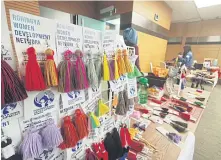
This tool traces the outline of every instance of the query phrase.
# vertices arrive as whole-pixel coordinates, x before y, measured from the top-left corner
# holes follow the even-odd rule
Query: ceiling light
[[[212,6],[221,4],[221,0],[194,0],[197,7],[198,8],[200,8]]]

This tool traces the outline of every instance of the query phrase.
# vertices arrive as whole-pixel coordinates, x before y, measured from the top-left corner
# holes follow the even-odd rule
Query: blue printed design
[[[48,90],[46,91],[41,92],[35,97],[34,102],[35,106],[39,107],[42,108],[40,107],[45,107],[51,104],[54,100],[54,93],[52,91]]]
[[[3,107],[2,112],[4,115],[9,114],[10,111],[12,111],[16,108],[17,104],[18,103],[12,103],[4,105],[4,109]]]

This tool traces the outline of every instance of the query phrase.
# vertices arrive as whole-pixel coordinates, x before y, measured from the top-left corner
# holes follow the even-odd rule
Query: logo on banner
[[[34,115],[37,115],[42,113],[55,107],[55,105],[53,104],[55,96],[53,92],[51,90],[48,90],[41,92],[38,94],[37,95],[34,99],[34,103],[37,108],[38,108],[40,109],[35,109],[34,111]]]
[[[19,112],[21,111],[16,108],[17,107],[17,103],[11,103],[9,104],[4,105],[4,109],[3,107],[2,112],[1,119],[4,120],[5,119],[14,117],[20,115],[18,114],[22,114]]]
[[[80,95],[80,91],[74,91],[67,93],[67,94],[70,99],[75,99],[79,97]]]
[[[34,98],[34,104],[37,106],[35,107],[39,107],[40,108],[49,106],[54,100],[54,93],[52,91],[48,90],[47,91],[41,92]]]

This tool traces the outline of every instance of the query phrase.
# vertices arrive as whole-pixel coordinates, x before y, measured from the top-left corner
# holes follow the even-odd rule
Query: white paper
[[[101,85],[97,88],[90,88],[88,89],[88,93],[89,101],[93,100],[93,99],[101,96]]]
[[[137,97],[137,82],[136,78],[130,79],[128,77],[127,81],[127,85],[128,99],[132,98]]]
[[[50,113],[58,109],[59,100],[58,102],[59,94],[55,89],[54,89],[50,89],[42,91],[37,91],[27,92],[29,97],[24,100],[24,115],[26,120],[37,116],[42,115],[46,113]]]

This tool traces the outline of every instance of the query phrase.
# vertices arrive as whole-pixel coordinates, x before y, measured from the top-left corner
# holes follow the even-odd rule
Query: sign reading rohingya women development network
[[[22,64],[26,63],[28,59],[26,52],[27,48],[31,46],[35,48],[37,56],[37,60],[40,62],[45,61],[46,57],[44,53],[47,48],[47,44],[52,49],[53,49],[55,53],[54,58],[56,65],[57,63],[57,58],[55,42],[56,24],[56,22],[52,20],[32,15],[12,10],[10,10],[10,17],[12,29],[13,38],[15,46],[15,50],[18,58],[19,66],[20,67],[22,67]]]

